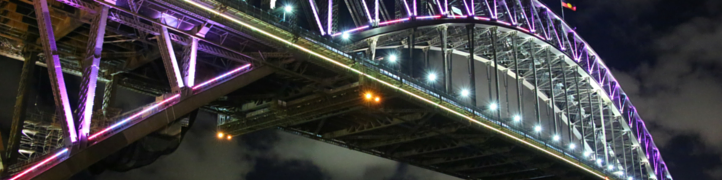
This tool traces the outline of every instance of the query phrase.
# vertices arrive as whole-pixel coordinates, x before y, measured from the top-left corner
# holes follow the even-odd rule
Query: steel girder
[[[118,150],[128,145],[149,134],[165,127],[170,123],[168,119],[175,119],[193,111],[210,102],[222,96],[247,85],[261,78],[273,73],[273,68],[266,66],[258,67],[244,74],[235,77],[202,92],[193,95],[176,103],[172,108],[168,108],[149,116],[144,120],[118,133],[109,136],[89,147],[81,149],[63,161],[36,177],[38,179],[62,179],[69,178],[73,175]]]
[[[620,136],[611,137],[611,132],[617,132],[630,131],[620,122],[627,121],[613,114],[620,113],[607,97],[605,100],[605,92],[601,91],[591,83],[595,83],[589,74],[584,73],[579,65],[569,63],[575,60],[559,52],[549,46],[532,41],[527,37],[516,32],[501,28],[495,45],[491,44],[491,38],[472,36],[476,39],[475,50],[476,60],[494,66],[492,53],[497,52],[497,56],[500,71],[510,72],[507,75],[513,77],[519,74],[523,85],[528,88],[539,92],[540,103],[555,109],[555,116],[561,123],[558,127],[567,134],[571,131],[575,137],[567,141],[576,143],[584,142],[584,149],[600,155],[610,155],[610,151],[604,149],[617,149],[617,151],[611,151],[615,165],[624,165],[623,157],[632,158],[632,152],[618,150],[623,146],[630,147],[638,142],[626,140],[626,145],[621,145]],[[409,47],[409,45],[395,39],[406,38],[407,30],[400,31],[372,36],[378,40],[376,49],[387,49],[401,47]],[[425,42],[421,45],[415,45],[416,49],[433,48],[441,45],[434,26],[426,26],[424,27],[414,27],[420,33],[416,38],[416,42]],[[464,29],[464,24],[448,27],[450,39],[457,38],[454,53],[463,56],[469,56],[463,51],[468,51],[469,44],[460,38],[469,36],[462,31],[452,31],[452,29]],[[368,50],[364,43],[357,41],[345,47],[351,51],[361,51]],[[607,139],[599,140],[600,145],[594,149],[594,138],[586,138],[597,132]],[[484,29],[477,29],[475,34],[486,34],[492,29],[486,28]],[[537,69],[538,76],[534,79],[533,68]],[[534,64],[532,54],[539,60]],[[590,97],[586,97],[586,93],[595,93]],[[593,98],[590,102],[582,101],[588,98]],[[495,52],[491,49],[495,46],[499,46]],[[523,42],[512,45],[512,41]],[[437,51],[443,51],[443,47],[438,47]],[[600,108],[600,102],[606,102]],[[606,163],[608,157],[602,157]],[[538,86],[534,86],[532,82],[536,82]],[[525,48],[531,43],[531,48]],[[639,173],[629,172],[636,174],[639,178]],[[596,112],[595,116],[589,115]]]

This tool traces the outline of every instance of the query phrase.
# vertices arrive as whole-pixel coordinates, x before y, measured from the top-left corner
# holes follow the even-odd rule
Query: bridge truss
[[[46,156],[12,165],[5,170],[12,179],[37,177],[41,179],[68,177],[152,132],[177,127],[166,119],[178,119],[200,108],[220,114],[219,130],[234,136],[274,127],[319,140],[375,155],[405,162],[459,177],[474,179],[586,178],[591,177],[622,179],[672,179],[643,122],[615,79],[595,52],[570,28],[543,4],[534,0],[480,1],[436,0],[357,1],[321,0],[299,1],[311,26],[319,35],[285,23],[267,9],[229,0],[98,0],[94,1],[62,0],[57,2],[11,0],[2,2],[5,11],[14,12],[3,18],[2,54],[25,62],[16,107],[24,107],[25,85],[36,64],[48,67],[55,99],[56,116],[64,125],[66,147]],[[107,82],[101,112],[109,111],[112,104],[115,85],[158,97],[156,102],[111,118],[110,127],[91,130],[92,99],[97,81]],[[75,115],[69,106],[62,72],[82,77],[80,108]],[[249,85],[257,90],[275,86],[264,81],[283,82],[299,86],[273,95],[238,89]],[[6,159],[14,159],[16,151],[19,127],[13,127]],[[349,15],[356,27],[341,31],[340,14]],[[363,99],[367,93],[383,96],[382,105]],[[442,82],[429,83],[425,80],[429,72],[438,72]],[[166,73],[151,75],[159,57]],[[13,124],[22,124],[24,112],[16,108]],[[383,53],[399,55],[399,64],[390,63]],[[461,97],[462,87],[470,88],[470,97]],[[76,9],[75,13],[64,11],[65,4]],[[307,56],[302,62],[292,57]],[[38,24],[27,23],[30,18]],[[571,167],[580,171],[566,171]]]

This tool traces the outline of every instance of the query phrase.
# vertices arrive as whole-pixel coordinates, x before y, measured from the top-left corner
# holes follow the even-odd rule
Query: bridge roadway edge
[[[220,96],[230,93],[275,72],[271,67],[263,66],[254,69],[207,90],[194,95],[182,100],[171,107],[167,108],[128,128],[119,133],[113,135],[86,148],[73,153],[64,161],[63,161],[37,176],[33,179],[44,180],[67,179],[76,173],[101,160],[111,154],[168,124],[168,120],[175,117],[180,117],[216,99]]]
[[[522,135],[509,129],[496,124],[485,118],[480,117],[470,118],[471,113],[466,110],[445,102],[432,102],[437,98],[429,95],[415,88],[403,85],[399,87],[396,83],[399,81],[375,71],[366,68],[362,65],[354,62],[350,57],[342,55],[326,47],[304,38],[295,39],[291,33],[235,9],[229,7],[224,14],[214,10],[219,3],[212,0],[207,0],[202,4],[189,0],[184,1],[195,5],[200,8],[227,19],[228,20],[250,28],[256,32],[268,37],[270,40],[281,41],[289,45],[288,49],[292,51],[299,50],[317,57],[321,61],[311,60],[309,62],[326,65],[330,64],[338,66],[350,73],[358,74],[361,78],[373,80],[400,93],[412,96],[418,101],[428,103],[445,110],[459,118],[465,119],[473,123],[483,126],[487,129],[505,135],[507,138],[516,140],[534,149],[540,150],[549,156],[554,157],[571,165],[576,166],[585,171],[602,179],[609,178],[604,176],[605,173],[599,171],[595,168],[590,167],[571,157],[567,157],[564,153],[545,148],[547,145],[526,138]]]

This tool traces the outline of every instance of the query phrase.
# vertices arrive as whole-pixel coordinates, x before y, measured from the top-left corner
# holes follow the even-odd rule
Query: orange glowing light
[[[218,138],[223,138],[224,134],[225,133],[220,132],[217,134]]]
[[[372,99],[372,94],[370,93],[366,93],[365,96],[366,99],[368,100]]]
[[[227,140],[231,140],[232,138],[231,134],[230,136],[229,134],[227,137]]]
[[[375,100],[375,102],[380,102],[380,97],[377,97],[373,100]]]

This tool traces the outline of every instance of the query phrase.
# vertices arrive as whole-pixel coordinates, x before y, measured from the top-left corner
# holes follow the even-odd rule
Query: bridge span
[[[603,61],[580,36],[544,4],[536,0],[394,0],[310,0],[292,1],[275,8],[268,0],[248,1],[219,0],[9,0],[0,2],[3,9],[0,54],[24,62],[8,146],[3,153],[4,177],[10,179],[65,179],[90,167],[114,170],[132,169],[151,163],[158,156],[172,152],[174,146],[148,140],[155,137],[180,140],[193,123],[198,109],[218,113],[218,136],[229,138],[265,129],[275,128],[313,139],[466,179],[672,179],[657,147],[635,108]],[[26,150],[23,141],[28,89],[37,64],[48,69],[56,110],[53,117],[62,129],[62,144],[46,149]],[[118,87],[157,97],[155,102],[130,110],[121,110],[114,107]],[[64,75],[81,76],[79,107],[71,107]],[[101,106],[94,106],[97,82],[105,83]],[[140,148],[143,153],[127,154]],[[143,160],[133,164],[128,159]]]

